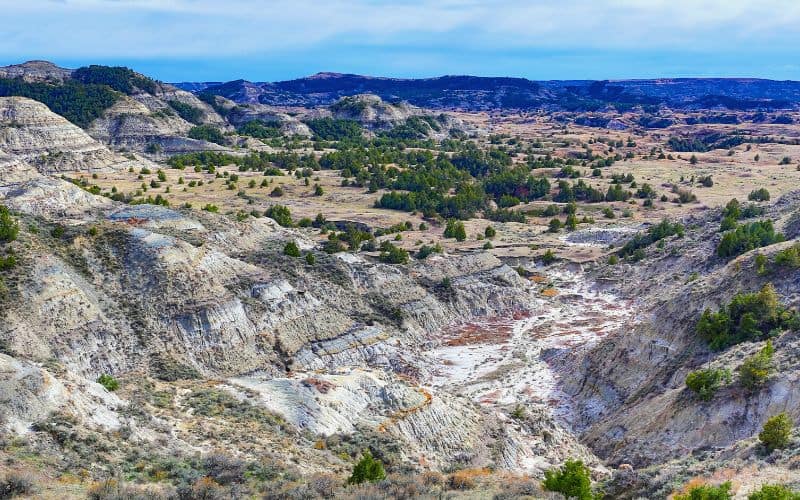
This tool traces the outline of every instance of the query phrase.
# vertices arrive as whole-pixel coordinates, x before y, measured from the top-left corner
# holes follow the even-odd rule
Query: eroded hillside
[[[768,482],[797,488],[795,433],[772,450],[757,437],[768,419],[782,413],[800,419],[796,390],[798,227],[798,130],[775,113],[760,121],[739,112],[736,123],[690,124],[699,115],[716,117],[716,111],[680,111],[666,128],[636,128],[649,111],[602,111],[626,130],[600,129],[576,115],[438,113],[364,94],[318,108],[238,104],[219,96],[189,94],[127,70],[92,67],[69,72],[41,62],[6,68],[2,74],[22,94],[75,86],[113,97],[96,115],[76,115],[76,107],[47,108],[48,93],[0,98],[0,228],[3,321],[0,330],[0,453],[6,488],[46,498],[192,498],[555,497],[564,489],[542,482],[546,474],[580,460],[585,489],[610,498],[660,498],[731,480],[731,494],[741,499]],[[370,455],[380,463],[384,474],[358,479]]]

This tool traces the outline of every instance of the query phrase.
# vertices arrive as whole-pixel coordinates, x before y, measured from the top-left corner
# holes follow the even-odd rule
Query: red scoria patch
[[[329,391],[335,387],[333,383],[319,379],[315,378],[307,378],[302,381],[302,384],[308,387],[314,387],[319,392],[326,395]]]
[[[445,338],[444,345],[451,347],[456,346],[462,346],[478,344],[495,344],[507,342],[511,337],[513,329],[513,325],[512,320],[505,318],[489,318],[481,322],[471,322],[457,326],[445,331],[444,336]]]

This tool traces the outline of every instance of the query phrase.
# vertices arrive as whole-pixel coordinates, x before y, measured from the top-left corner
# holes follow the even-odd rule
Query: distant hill
[[[636,106],[655,108],[662,106],[685,109],[771,110],[780,109],[794,109],[800,106],[800,82],[754,79],[696,78],[602,81],[585,80],[565,81],[533,81],[522,78],[454,76],[420,79],[398,79],[334,73],[319,73],[308,77],[280,82],[253,82],[239,80],[223,83],[179,83],[174,85],[186,90],[213,93],[241,103],[259,103],[273,105],[295,105],[310,106],[331,104],[343,96],[367,93],[375,94],[388,101],[404,100],[418,106],[432,108],[458,108],[470,110],[513,109],[538,109],[580,111],[591,111],[613,106],[620,111]]]

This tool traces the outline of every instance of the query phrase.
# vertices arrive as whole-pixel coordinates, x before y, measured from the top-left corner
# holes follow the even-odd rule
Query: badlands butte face
[[[798,313],[800,206],[800,83],[744,80],[663,80],[607,82],[533,82],[523,79],[458,77],[406,81],[325,73],[290,82],[162,83],[128,69],[94,66],[70,70],[37,61],[0,68],[0,433],[0,497],[116,498],[795,498],[800,488],[795,420],[800,418]]]

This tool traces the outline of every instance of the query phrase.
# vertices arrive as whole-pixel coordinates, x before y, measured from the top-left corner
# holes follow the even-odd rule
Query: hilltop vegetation
[[[26,82],[20,78],[14,79],[0,78],[0,96],[19,96],[31,98],[44,103],[52,110],[78,126],[86,127],[119,99],[119,95],[106,85],[94,84],[87,84],[76,81],[69,80],[61,84]]]

